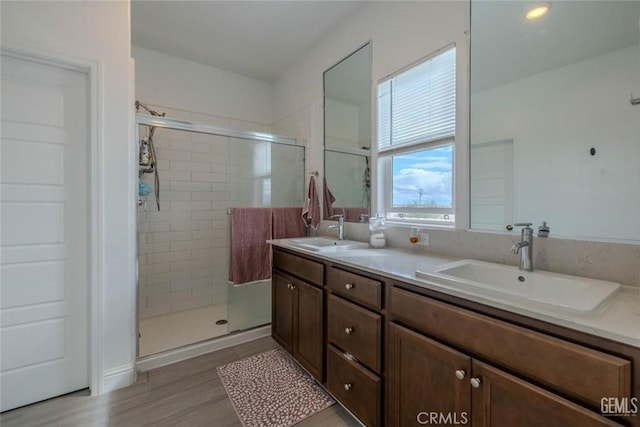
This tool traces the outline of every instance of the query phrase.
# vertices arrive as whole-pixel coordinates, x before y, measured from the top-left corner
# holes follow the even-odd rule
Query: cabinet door
[[[323,382],[323,291],[320,289],[301,281],[295,281],[294,325],[293,355],[307,370],[319,380]]]
[[[389,326],[388,383],[387,397],[388,401],[388,426],[416,426],[431,422],[436,416],[439,424],[466,424],[470,421],[471,397],[469,374],[471,370],[471,359],[465,355],[426,337],[391,322]]]
[[[293,354],[293,325],[294,317],[293,313],[294,303],[294,296],[293,279],[287,276],[275,272],[272,276],[272,337],[284,348],[289,352]]]
[[[514,426],[527,427],[536,427],[540,426],[551,427],[586,427],[620,425],[610,420],[545,390],[484,363],[473,359],[472,377],[478,381],[473,383],[472,394],[473,417],[472,422],[474,427],[510,427]],[[585,375],[591,374],[585,371]]]

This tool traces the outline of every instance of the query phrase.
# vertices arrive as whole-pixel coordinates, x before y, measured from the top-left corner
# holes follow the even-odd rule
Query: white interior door
[[[505,230],[505,226],[513,223],[514,211],[514,173],[513,140],[508,139],[471,144],[471,162],[470,166],[471,182],[471,225],[472,229],[491,230]]]
[[[1,411],[6,410],[88,387],[88,229],[89,225],[88,192],[89,169],[88,106],[88,75],[79,72],[3,55],[1,74],[1,116],[0,269]]]

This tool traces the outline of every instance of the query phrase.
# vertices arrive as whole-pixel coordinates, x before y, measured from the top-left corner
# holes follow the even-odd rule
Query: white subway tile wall
[[[304,190],[304,148],[252,142],[231,138],[157,128],[154,135],[160,181],[160,212],[156,207],[153,193],[146,197],[146,205],[139,209],[138,222],[139,262],[139,319],[215,304],[226,303],[229,297],[228,271],[229,233],[228,208],[242,206],[302,206]],[[159,107],[152,108],[166,112],[168,117],[227,127],[232,124],[234,129],[270,132],[269,126]],[[153,187],[153,174],[145,174],[142,179]],[[140,127],[141,138],[146,138],[146,128]]]

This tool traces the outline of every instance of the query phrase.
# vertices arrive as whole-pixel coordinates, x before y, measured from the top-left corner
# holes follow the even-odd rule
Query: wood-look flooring
[[[84,427],[121,426],[125,427],[152,426],[188,426],[192,427],[205,426],[217,427],[242,426],[218,376],[216,367],[271,349],[278,348],[277,344],[270,337],[260,339],[159,368],[140,374],[135,384],[103,395],[91,397],[85,390],[6,412],[0,415],[0,424],[4,427],[59,426]],[[303,427],[320,426],[324,427],[361,426],[340,405],[336,404],[296,425]]]

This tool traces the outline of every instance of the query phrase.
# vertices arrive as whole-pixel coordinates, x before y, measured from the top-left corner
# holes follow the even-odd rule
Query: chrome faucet
[[[333,218],[338,218],[338,224],[336,225],[330,225],[325,229],[329,230],[334,228],[338,228],[338,240],[343,240],[345,239],[344,234],[344,215],[342,214],[338,214],[330,217],[330,219]]]
[[[522,226],[521,235],[521,241],[514,244],[511,248],[511,252],[515,254],[521,253],[519,269],[523,271],[533,271],[533,265],[532,256],[533,252],[532,248],[533,242],[533,229],[529,226],[533,225],[530,223],[518,223],[514,226]]]

